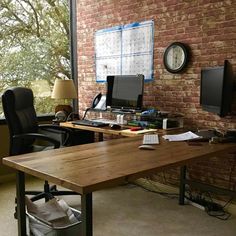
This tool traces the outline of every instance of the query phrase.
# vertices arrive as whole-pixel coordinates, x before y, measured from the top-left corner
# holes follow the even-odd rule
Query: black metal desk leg
[[[187,170],[186,166],[182,166],[180,172],[180,180],[179,195],[179,205],[184,205],[185,191],[185,186],[186,174],[186,170]]]
[[[82,235],[85,236],[92,236],[93,234],[93,222],[92,217],[93,219],[92,208],[92,193],[87,193],[89,194],[85,194],[81,195],[81,204],[82,222]]]
[[[25,204],[25,177],[24,172],[18,171],[17,170],[16,179],[16,187],[17,205],[17,211],[18,229],[18,236],[26,236],[26,223]]]

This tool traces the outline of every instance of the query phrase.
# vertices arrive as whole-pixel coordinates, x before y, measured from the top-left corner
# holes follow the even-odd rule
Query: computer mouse
[[[155,150],[155,147],[151,145],[141,145],[140,144],[139,149],[154,150]]]
[[[121,126],[117,124],[111,124],[109,125],[111,129],[117,130],[121,129]]]

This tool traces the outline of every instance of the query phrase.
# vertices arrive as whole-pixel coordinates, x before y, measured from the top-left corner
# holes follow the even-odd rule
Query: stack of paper
[[[198,138],[199,138],[201,137],[195,134],[190,131],[180,134],[174,135],[167,135],[161,136],[165,139],[171,141],[184,141],[193,139]]]

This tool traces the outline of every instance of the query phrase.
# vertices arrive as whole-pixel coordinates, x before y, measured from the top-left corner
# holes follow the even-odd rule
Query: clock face
[[[176,73],[180,71],[184,68],[187,63],[187,50],[185,46],[182,43],[176,42],[174,43],[173,43],[168,47],[167,48],[164,54],[164,64],[166,68],[169,72]]]
[[[182,65],[184,61],[184,59],[185,59],[183,50],[180,46],[176,45],[172,47],[169,51],[167,55],[167,63],[169,66],[171,68],[175,70],[180,68]]]

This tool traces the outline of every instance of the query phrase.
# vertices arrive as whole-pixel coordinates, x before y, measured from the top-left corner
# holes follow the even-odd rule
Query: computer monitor
[[[203,109],[210,112],[215,113],[222,117],[226,116],[231,110],[232,99],[233,95],[233,74],[232,65],[225,59],[224,66],[202,69],[201,72],[201,86],[200,99],[200,103]]]
[[[113,76],[107,76],[107,91],[106,104],[107,108],[112,108],[122,110],[127,110],[134,111],[141,110],[142,108],[143,95],[144,77],[143,75],[117,75]]]

